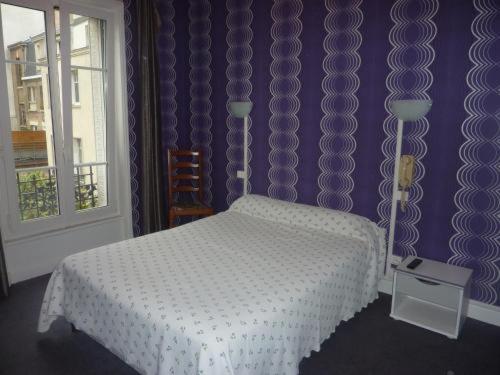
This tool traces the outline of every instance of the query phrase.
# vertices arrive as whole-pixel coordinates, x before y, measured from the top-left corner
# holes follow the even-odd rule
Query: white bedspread
[[[381,235],[375,226],[356,234],[343,224],[333,232],[263,218],[248,204],[238,204],[227,212],[170,230],[109,245],[70,256],[61,262],[51,277],[42,306],[38,330],[43,333],[58,316],[62,316],[116,354],[142,374],[238,374],[297,374],[299,362],[313,350],[318,351],[322,342],[333,332],[340,321],[348,319],[377,297]],[[273,215],[280,210],[270,209]]]

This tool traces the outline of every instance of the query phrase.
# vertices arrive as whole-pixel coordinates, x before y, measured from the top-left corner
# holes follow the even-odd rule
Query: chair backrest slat
[[[199,151],[185,150],[171,150],[171,155],[176,156],[199,156]]]
[[[174,169],[187,168],[199,168],[199,163],[186,162],[184,161],[182,162],[176,162],[173,166]]]
[[[197,192],[199,201],[203,202],[203,179],[202,150],[172,150],[168,149],[168,196],[169,204],[173,205],[173,193],[178,192]],[[175,185],[183,180],[196,181],[198,186],[180,185]],[[193,171],[188,173],[181,169],[190,169]]]
[[[174,181],[175,180],[199,180],[199,176],[198,175],[186,174],[177,174],[172,177]]]
[[[200,189],[197,187],[190,186],[184,185],[180,186],[177,186],[173,187],[173,191],[176,192],[198,192]]]

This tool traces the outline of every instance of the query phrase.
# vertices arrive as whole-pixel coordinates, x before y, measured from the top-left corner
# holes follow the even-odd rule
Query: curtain
[[[142,0],[137,2],[138,6],[138,33],[140,65],[140,104],[141,110],[139,126],[142,159],[139,174],[141,191],[142,233],[148,234],[165,228],[166,218],[165,196],[163,174],[163,155],[161,138],[160,95],[159,70],[157,56],[157,31],[159,27],[159,19],[154,0]]]
[[[8,283],[7,272],[3,248],[3,244],[1,235],[1,231],[0,233],[0,297],[6,297],[8,294],[8,288],[9,284]]]

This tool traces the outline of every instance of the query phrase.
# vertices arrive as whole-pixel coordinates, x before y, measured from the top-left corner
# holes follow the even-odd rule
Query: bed
[[[366,218],[334,210],[284,202],[256,195],[248,195],[238,199],[226,212],[172,229],[86,251],[67,257],[57,266],[50,279],[41,308],[38,330],[44,333],[58,317],[62,317],[92,337],[142,374],[154,375],[179,374],[230,375],[251,374],[297,374],[301,359],[320,349],[320,344],[332,334],[339,323],[350,318],[378,296],[377,286],[383,271],[385,252],[384,231]]]

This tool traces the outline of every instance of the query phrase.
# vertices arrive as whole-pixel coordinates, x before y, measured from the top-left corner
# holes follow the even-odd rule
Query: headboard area
[[[242,197],[238,199],[230,206],[229,211],[245,214],[254,217],[279,223],[286,225],[293,226],[352,237],[367,242],[372,250],[378,252],[379,266],[379,275],[384,270],[386,248],[385,241],[385,229],[379,227],[367,218],[357,215],[341,211],[308,205],[288,202],[259,195],[251,194]]]

